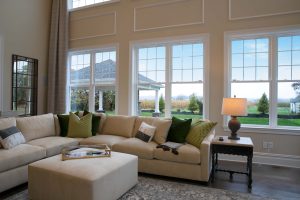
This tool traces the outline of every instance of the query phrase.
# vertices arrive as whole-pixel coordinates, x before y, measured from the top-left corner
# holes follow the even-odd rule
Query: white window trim
[[[68,11],[71,12],[80,10],[89,8],[99,6],[104,6],[104,5],[116,3],[121,1],[119,0],[112,0],[104,2],[101,2],[93,4],[87,5],[80,7],[75,8],[71,8],[72,6],[72,0],[68,0],[68,9],[69,7]]]
[[[116,71],[115,84],[114,82],[115,88],[115,114],[117,115],[119,112],[119,61],[119,46],[118,44],[114,44],[108,45],[110,44],[107,45],[94,47],[88,48],[78,48],[70,49],[68,53],[68,64],[67,73],[68,74],[67,81],[67,89],[66,93],[68,94],[66,98],[66,107],[69,112],[70,110],[70,93],[69,88],[71,87],[69,74],[70,66],[71,62],[70,61],[72,55],[87,54],[91,54],[90,59],[91,66],[93,63],[94,65],[94,55],[99,52],[115,50],[116,52]],[[91,103],[89,100],[89,112],[95,111],[91,108]],[[90,78],[93,78],[93,69],[92,67],[90,71],[91,75]],[[93,88],[92,85],[91,80],[88,88]],[[90,91],[89,95],[96,93],[93,90],[92,93]],[[91,98],[94,102],[94,98],[89,97],[89,99]],[[96,86],[98,85],[94,83],[95,87]]]
[[[137,111],[137,106],[136,102],[138,97],[137,96],[137,68],[136,49],[144,46],[155,45],[165,44],[166,45],[174,43],[180,43],[184,42],[185,43],[199,41],[203,42],[203,67],[204,65],[203,72],[203,97],[204,95],[203,102],[203,119],[209,119],[209,59],[209,34],[196,34],[194,35],[189,35],[176,37],[164,38],[151,39],[143,40],[130,41],[129,50],[130,54],[129,65],[130,66],[129,73],[129,102],[128,107],[129,115],[136,115]],[[171,89],[165,89],[166,93],[165,95],[166,107],[167,105],[171,106],[170,102],[171,96]],[[171,56],[172,55],[166,55],[166,64]],[[166,72],[166,83],[169,78]],[[173,83],[169,82],[170,84],[166,84],[166,87]],[[171,108],[166,108],[167,112]],[[180,84],[185,82],[177,82]],[[169,117],[168,115],[165,117]]]
[[[261,37],[267,37],[270,39],[269,46],[270,50],[269,51],[270,58],[269,59],[269,81],[260,81],[263,82],[269,82],[270,86],[269,90],[270,94],[270,101],[270,105],[269,120],[269,125],[256,125],[242,124],[241,128],[238,132],[250,132],[274,134],[296,135],[300,135],[299,131],[300,127],[286,126],[277,126],[277,110],[275,105],[277,105],[277,86],[276,82],[285,82],[283,81],[277,81],[277,70],[270,69],[277,66],[277,42],[276,38],[280,36],[299,34],[300,32],[300,25],[293,25],[291,26],[285,26],[273,28],[266,28],[252,29],[240,31],[230,31],[224,32],[224,67],[225,65],[224,74],[224,97],[230,97],[231,91],[231,70],[230,66],[231,39],[243,39]],[[227,116],[223,116],[223,125],[224,131],[230,132],[227,126],[227,124],[229,117]],[[259,81],[252,81],[255,82],[261,82]]]

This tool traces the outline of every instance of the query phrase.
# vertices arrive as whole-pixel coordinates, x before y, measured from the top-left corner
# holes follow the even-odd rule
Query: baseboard
[[[300,156],[290,155],[278,154],[266,153],[258,152],[254,152],[253,161],[253,163],[263,164],[276,166],[280,166],[296,168],[300,168]],[[219,159],[222,160],[226,160],[242,162],[246,162],[246,157],[238,156],[233,156],[225,154],[219,154]]]

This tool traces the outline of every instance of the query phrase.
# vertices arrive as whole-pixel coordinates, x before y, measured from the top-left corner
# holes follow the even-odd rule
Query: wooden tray
[[[111,155],[111,151],[109,147],[105,144],[100,144],[102,145],[83,145],[71,146],[67,147],[62,150],[62,158],[63,162],[65,160],[82,159],[93,158],[110,157]]]

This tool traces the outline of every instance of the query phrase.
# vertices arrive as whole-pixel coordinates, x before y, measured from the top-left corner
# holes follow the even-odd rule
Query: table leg
[[[215,168],[215,154],[213,151],[212,156],[212,167],[211,180],[212,184],[214,182],[214,178]]]
[[[252,187],[252,155],[249,155],[247,161],[247,165],[249,170],[248,174],[249,172],[248,177],[248,188],[251,189]]]

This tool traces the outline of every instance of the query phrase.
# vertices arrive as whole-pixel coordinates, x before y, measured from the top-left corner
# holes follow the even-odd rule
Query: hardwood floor
[[[252,194],[286,200],[287,199],[300,199],[300,169],[283,167],[274,166],[257,164],[253,164],[253,175]],[[247,176],[245,175],[235,174],[234,173],[232,183],[229,178],[229,173],[217,172],[215,180],[209,187],[217,188],[235,191],[242,192],[248,192],[247,183]],[[224,162],[220,162],[220,167],[230,169],[245,170],[245,163],[231,162],[226,162],[222,161]]]
[[[278,199],[287,200],[300,200],[300,169],[281,167],[257,164],[253,164],[253,180],[252,189],[251,193],[257,195]],[[217,188],[246,193],[248,193],[247,182],[247,176],[245,175],[234,174],[231,182],[228,173],[221,172],[217,172],[214,183],[210,183],[207,187]],[[245,170],[245,164],[236,162],[228,162],[220,161],[219,166],[223,168],[233,169],[238,170]],[[27,183],[2,193],[0,193],[0,199],[4,199],[18,193],[23,190],[27,189]],[[178,181],[190,184],[197,185],[206,185],[200,182],[173,178],[158,176],[142,174],[140,175],[145,176],[149,176],[154,177],[160,179],[164,179],[174,181]]]

